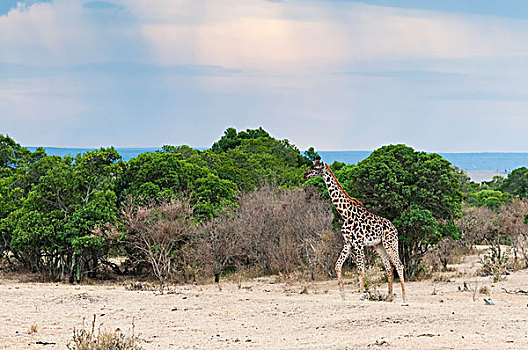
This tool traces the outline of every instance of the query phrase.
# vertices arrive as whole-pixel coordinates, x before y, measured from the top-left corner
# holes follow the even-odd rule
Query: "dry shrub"
[[[316,252],[321,252],[319,245],[323,234],[331,230],[333,215],[329,203],[321,200],[320,194],[309,189],[302,189],[280,190],[267,187],[258,190],[241,198],[238,213],[238,227],[244,231],[245,243],[249,260],[269,273],[283,273],[287,275],[299,269],[308,270],[314,278],[317,262],[321,257],[316,257]]]
[[[462,218],[457,223],[462,233],[462,245],[469,247],[478,244],[489,244],[489,242],[508,244],[512,245],[515,263],[519,259],[523,259],[524,267],[528,267],[528,199],[524,198],[513,198],[510,202],[501,206],[497,212],[484,207],[474,207],[464,206]]]
[[[176,271],[178,262],[182,263],[183,258],[180,254],[183,248],[192,237],[193,229],[193,223],[192,210],[188,200],[184,199],[179,199],[156,203],[152,202],[137,206],[130,201],[125,206],[122,213],[127,233],[126,243],[129,249],[129,260],[134,266],[145,262],[151,268],[152,272],[159,281],[161,292],[166,282],[170,279]]]
[[[313,279],[317,273],[329,274],[341,248],[333,249],[339,242],[331,228],[333,215],[330,204],[320,198],[320,194],[310,189],[281,189],[273,187],[264,187],[253,192],[241,195],[238,208],[228,210],[218,217],[202,224],[200,235],[201,239],[199,256],[203,258],[201,264],[210,266],[210,270],[215,276],[215,281],[219,280],[220,274],[227,270],[236,270],[242,267],[251,269],[256,266],[263,273],[289,275],[297,271],[309,272]]]
[[[200,230],[200,239],[198,244],[199,250],[196,255],[200,257],[200,265],[203,266],[203,271],[205,275],[214,275],[215,282],[219,282],[221,274],[227,269],[234,269],[240,265],[245,254],[244,247],[244,238],[241,234],[241,230],[237,228],[237,222],[236,213],[231,207],[223,212],[217,217],[202,223]]]
[[[91,329],[74,329],[73,333],[73,337],[67,345],[68,350],[139,350],[143,349],[137,342],[134,337],[134,335],[130,336],[124,335],[118,328],[116,331],[112,332],[105,330],[98,329],[97,334],[95,330],[96,316],[95,314],[94,316]]]
[[[489,288],[487,286],[483,286],[481,287],[480,287],[478,291],[480,295],[481,294],[486,295],[486,296],[490,296],[491,292]]]
[[[431,250],[427,254],[424,260],[424,264],[431,267],[431,272],[448,271],[447,265],[453,262],[454,258],[459,254],[460,246],[458,242],[448,237],[438,242],[436,246]]]
[[[509,264],[509,254],[503,250],[501,246],[498,241],[490,241],[490,247],[488,251],[479,261],[483,266],[478,270],[482,276],[492,276],[494,283],[502,280],[507,272]]]
[[[528,225],[527,221],[528,209],[528,199],[524,198],[513,198],[510,203],[501,207],[498,214],[502,232],[509,238],[513,249],[514,260],[520,258],[524,260],[524,267],[528,267]]]
[[[463,235],[459,243],[461,246],[470,249],[475,245],[486,243],[486,242],[495,238],[498,232],[499,227],[496,216],[497,213],[486,207],[475,207],[464,205],[462,212],[462,217],[457,221],[457,225]]]
[[[494,276],[494,279],[500,279],[507,267],[528,267],[528,225],[527,221],[528,209],[528,199],[524,198],[513,198],[510,202],[501,206],[497,212],[484,207],[473,207],[465,206],[463,209],[463,217],[457,222],[462,234],[461,246],[470,247],[477,244],[487,244],[491,247],[489,253],[484,256],[481,261],[483,265],[482,274]],[[509,255],[501,250],[500,244],[511,244],[513,256],[513,262],[509,262]]]
[[[31,325],[28,331],[28,334],[34,334],[38,332],[38,326],[36,324],[32,324],[34,325]]]
[[[329,277],[333,277],[335,271],[334,267],[336,262],[343,247],[343,237],[340,232],[329,230],[324,230],[319,236],[319,238],[314,246],[314,256],[317,268],[317,271]]]

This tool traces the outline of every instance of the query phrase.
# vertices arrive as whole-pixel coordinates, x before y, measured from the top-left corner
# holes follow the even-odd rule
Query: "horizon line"
[[[117,146],[113,145],[94,147],[82,147],[76,146],[72,147],[62,146],[33,146],[35,145],[28,146],[24,145],[21,147],[30,148],[36,148],[40,147],[44,148],[65,149],[93,150],[104,148],[114,147],[116,149],[128,149],[132,150],[151,149],[160,149],[166,145],[158,146],[130,147],[126,146]],[[421,150],[412,148],[416,151],[421,152],[432,153],[455,154],[460,154],[479,153],[483,154],[490,153],[499,153],[503,154],[508,153],[528,153],[528,150],[524,151],[455,151],[429,151]],[[372,152],[378,148],[369,150],[367,149],[354,149],[356,150],[346,149],[336,150],[332,149],[320,150],[315,150],[315,152]],[[196,147],[188,145],[183,144],[181,145],[168,145],[177,147],[180,146],[188,146],[194,149],[201,150],[211,149],[211,147]],[[309,149],[299,149],[300,152],[304,152]]]

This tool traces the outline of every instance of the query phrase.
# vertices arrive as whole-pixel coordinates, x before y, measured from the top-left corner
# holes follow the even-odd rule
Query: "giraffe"
[[[303,178],[322,177],[327,188],[333,204],[344,220],[341,230],[344,240],[344,246],[335,265],[340,290],[343,291],[342,266],[352,251],[354,253],[359,274],[360,292],[365,296],[365,289],[363,281],[364,275],[364,246],[373,247],[382,259],[387,275],[388,283],[388,293],[387,300],[391,301],[393,297],[393,265],[397,272],[401,283],[403,303],[405,300],[405,290],[403,270],[403,265],[399,259],[398,246],[398,235],[397,230],[389,220],[369,212],[358,200],[349,196],[344,190],[328,165],[317,158],[310,169],[304,174]]]

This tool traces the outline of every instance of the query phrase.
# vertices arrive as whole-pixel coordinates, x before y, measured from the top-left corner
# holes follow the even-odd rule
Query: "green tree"
[[[236,204],[237,188],[233,182],[220,178],[206,167],[199,166],[183,159],[183,155],[177,152],[169,151],[164,152],[148,153],[141,154],[136,158],[131,159],[126,166],[117,184],[119,196],[123,201],[126,197],[136,198],[144,202],[150,200],[161,201],[186,196],[190,198],[196,216],[201,219],[212,217],[221,206]]]
[[[110,247],[110,241],[103,236],[95,234],[94,230],[102,226],[115,223],[117,217],[116,202],[117,198],[113,189],[113,181],[120,171],[120,167],[117,161],[121,158],[113,148],[103,149],[78,155],[75,159],[71,157],[45,156],[29,166],[21,177],[35,181],[28,186],[27,195],[20,202],[20,206],[1,221],[0,229],[9,239],[10,249],[15,257],[33,271],[42,273],[53,279],[61,280],[67,278],[78,281],[86,275],[94,278],[101,259],[105,257]]]
[[[304,156],[309,159],[309,160],[313,162],[314,161],[318,158],[320,158],[320,155],[315,151],[314,147],[310,147],[309,149],[304,152]]]
[[[501,186],[502,188],[505,179],[504,177],[499,175],[494,175],[491,181],[484,181],[480,184],[480,188],[482,189],[486,189],[493,190],[501,191]]]
[[[21,146],[13,140],[13,139],[6,135],[0,134],[0,178],[6,177],[12,175],[16,169],[26,164],[28,160],[31,156],[31,153],[28,149]]]
[[[528,197],[528,170],[525,166],[512,171],[508,176],[502,183],[500,186],[500,190],[507,192],[515,196],[524,197]]]
[[[302,181],[301,176],[305,167],[311,163],[307,157],[302,155],[300,151],[287,140],[278,140],[272,137],[262,128],[245,130],[239,132],[233,128],[228,128],[220,140],[214,143],[211,149],[202,151],[193,150],[186,146],[165,146],[164,150],[181,154],[186,161],[201,167],[207,168],[220,178],[237,184],[239,191],[244,192],[251,192],[257,187],[267,186],[271,184],[287,187],[300,185]]]
[[[509,193],[499,191],[495,190],[482,190],[477,192],[470,192],[467,196],[466,200],[470,205],[479,206],[484,206],[494,210],[498,210],[501,205],[508,203],[511,197]]]
[[[237,132],[234,128],[226,129],[225,135],[217,142],[212,146],[212,151],[218,154],[225,154],[228,158],[232,160],[234,167],[248,173],[257,187],[266,186],[272,184],[276,184],[287,187],[300,185],[302,181],[301,177],[305,167],[312,163],[307,157],[303,156],[299,150],[286,139],[282,140],[278,140],[272,137],[262,128]]]
[[[46,154],[41,147],[34,152],[31,152],[26,148],[15,142],[11,137],[0,134],[0,222],[9,216],[9,214],[21,207],[26,196],[30,188],[34,178],[38,178],[39,174],[38,169],[34,169],[34,163],[40,160]],[[10,255],[5,253],[9,252],[10,248],[11,236],[10,232],[0,227],[0,256],[4,255],[9,260]],[[30,166],[32,170],[29,172]]]
[[[262,138],[267,139],[271,138],[269,134],[261,127],[257,129],[248,129],[245,131],[236,132],[238,131],[234,128],[229,128],[225,130],[224,134],[221,139],[214,143],[211,148],[213,151],[218,153],[222,152],[226,152],[230,149],[233,149],[241,145],[243,140],[258,139]]]
[[[243,168],[241,168],[234,158],[230,157],[225,153],[216,153],[211,150],[198,151],[192,152],[179,152],[182,146],[178,147],[178,153],[181,153],[188,162],[204,168],[207,168],[221,179],[228,180],[234,183],[238,186],[238,190],[244,192],[252,191],[256,185],[256,180],[250,170]]]
[[[400,255],[405,266],[407,275],[412,278],[416,274],[420,261],[429,248],[444,237],[457,237],[458,233],[453,221],[460,215],[462,199],[459,178],[453,166],[447,161],[436,154],[428,154],[424,152],[418,152],[405,145],[391,145],[382,147],[376,150],[366,159],[358,163],[350,175],[351,185],[351,193],[364,203],[370,210],[392,221],[399,231],[400,249]]]

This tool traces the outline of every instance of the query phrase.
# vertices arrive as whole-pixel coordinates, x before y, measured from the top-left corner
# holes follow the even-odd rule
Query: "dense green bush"
[[[34,163],[19,169],[18,179],[3,188],[12,192],[22,192],[22,187],[16,187],[17,183],[25,185],[25,196],[19,199],[18,203],[1,222],[0,227],[3,237],[14,257],[32,271],[39,272],[53,279],[81,280],[84,275],[95,276],[101,258],[105,256],[109,248],[109,242],[103,237],[94,234],[93,228],[115,222],[117,218],[116,195],[113,190],[114,180],[120,169],[116,163],[121,158],[113,148],[84,153],[75,157],[54,157],[44,156]]]
[[[499,189],[503,191],[519,197],[528,197],[528,170],[525,166],[512,171],[505,180],[501,184]]]
[[[190,198],[196,217],[203,219],[213,218],[215,212],[221,209],[223,205],[231,205],[236,203],[237,193],[237,187],[233,182],[220,178],[208,168],[197,165],[183,159],[182,154],[173,152],[166,147],[164,152],[144,153],[133,159],[123,166],[123,173],[117,181],[118,192],[121,200],[125,200],[127,197],[136,198],[141,201],[155,200],[159,201],[179,197],[183,195]]]
[[[484,206],[496,210],[502,205],[508,203],[511,197],[509,193],[496,190],[483,189],[479,191],[474,192],[470,192],[467,196],[467,202],[472,205],[477,206]]]
[[[405,145],[391,145],[382,147],[376,150],[366,159],[358,163],[350,174],[352,193],[372,211],[392,221],[399,231],[400,249],[400,256],[405,266],[406,274],[412,278],[417,271],[420,262],[426,252],[435,244],[445,237],[458,238],[458,230],[455,224],[455,219],[461,215],[462,195],[460,188],[459,177],[453,166],[447,161],[436,154],[428,154],[424,152],[418,152]]]

